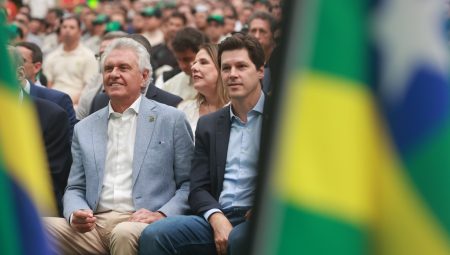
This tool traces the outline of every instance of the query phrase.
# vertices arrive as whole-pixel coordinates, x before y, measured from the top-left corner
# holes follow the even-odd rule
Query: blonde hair
[[[218,73],[218,76],[216,84],[216,92],[218,99],[218,103],[220,108],[224,106],[225,104],[229,102],[230,98],[229,97],[228,92],[225,87],[222,80],[221,75],[218,59],[218,45],[216,44],[211,43],[207,43],[200,46],[199,51],[203,49],[207,52],[207,53],[211,58],[215,66]],[[201,93],[197,93],[196,99],[198,104],[200,104],[206,101],[206,99]]]

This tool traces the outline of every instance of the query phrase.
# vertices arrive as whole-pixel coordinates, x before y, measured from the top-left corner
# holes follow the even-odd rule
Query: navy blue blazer
[[[194,156],[192,162],[190,177],[190,193],[188,199],[190,206],[194,213],[199,215],[213,208],[222,208],[218,201],[221,192],[223,188],[224,175],[231,127],[230,114],[230,106],[227,106],[217,111],[203,116],[198,121],[195,136],[195,145]]]
[[[192,210],[195,214],[200,215],[209,210],[215,208],[221,209],[222,207],[218,201],[223,188],[225,170],[231,127],[230,105],[229,105],[217,111],[203,116],[199,118],[195,134],[195,146],[190,175],[190,192],[188,200]],[[263,126],[268,122],[268,113],[269,99],[266,93],[266,98],[264,107],[263,120]],[[261,135],[264,136],[265,131],[263,127]]]
[[[175,107],[182,101],[182,98],[178,96],[165,91],[158,88],[152,84],[150,84],[147,91],[146,96],[147,98],[155,101],[160,103]],[[107,106],[109,101],[109,97],[103,92],[101,92],[94,97],[93,101],[91,106],[90,113],[91,114]]]
[[[34,97],[32,98],[37,111],[46,153],[53,185],[53,189],[57,203],[59,213],[62,215],[62,198],[66,187],[72,161],[71,148],[71,138],[69,135],[69,121],[66,111],[56,104],[50,101]]]
[[[68,116],[69,120],[69,135],[71,139],[72,137],[74,125],[79,121],[76,118],[75,112],[73,107],[73,103],[69,95],[65,93],[55,90],[44,87],[37,86],[30,82],[30,96],[50,101],[58,105],[65,110]]]

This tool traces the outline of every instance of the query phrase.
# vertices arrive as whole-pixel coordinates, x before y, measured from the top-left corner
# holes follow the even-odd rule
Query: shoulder
[[[65,112],[60,106],[53,102],[48,100],[36,97],[33,97],[32,99],[34,103],[38,110],[43,110],[47,112],[47,113],[60,112],[60,111]]]
[[[230,106],[226,106],[220,109],[215,112],[210,113],[202,116],[203,117],[200,117],[198,122],[197,129],[200,127],[205,126],[207,126],[213,123],[215,123],[220,119],[229,119],[230,117],[229,110],[230,112]]]
[[[161,103],[157,101],[153,100],[143,97],[141,103],[141,108],[145,110],[150,109],[151,109],[156,112],[160,115],[175,116],[183,115],[183,113],[179,110],[171,106]]]
[[[37,93],[36,94],[32,96],[36,96],[37,97],[54,101],[59,104],[60,101],[66,101],[72,103],[70,98],[69,95],[63,92],[56,90],[38,86],[34,85],[31,85],[33,90]]]
[[[95,125],[96,122],[100,119],[105,119],[105,121],[107,120],[108,110],[108,108],[107,107],[103,107],[103,108],[89,115],[78,122],[75,126],[75,128],[79,129],[81,128],[82,129],[91,126]]]

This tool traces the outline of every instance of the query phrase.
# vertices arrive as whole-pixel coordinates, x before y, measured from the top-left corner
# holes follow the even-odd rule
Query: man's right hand
[[[210,225],[212,226],[214,233],[214,239],[217,252],[220,255],[226,255],[227,253],[228,239],[230,233],[233,228],[233,227],[229,221],[224,214],[217,212],[218,213],[213,213],[209,218]]]
[[[96,220],[91,210],[78,210],[74,212],[73,212],[71,220],[71,226],[77,231],[81,233],[85,233],[90,231],[94,229]]]

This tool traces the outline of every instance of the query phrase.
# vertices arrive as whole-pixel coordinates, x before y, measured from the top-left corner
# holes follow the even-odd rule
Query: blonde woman
[[[191,67],[193,83],[194,88],[198,91],[196,98],[191,100],[185,100],[178,105],[178,109],[182,110],[186,115],[194,133],[196,128],[198,118],[204,115],[215,111],[221,108],[229,102],[228,94],[222,82],[220,75],[218,60],[218,45],[208,43],[201,46]]]

